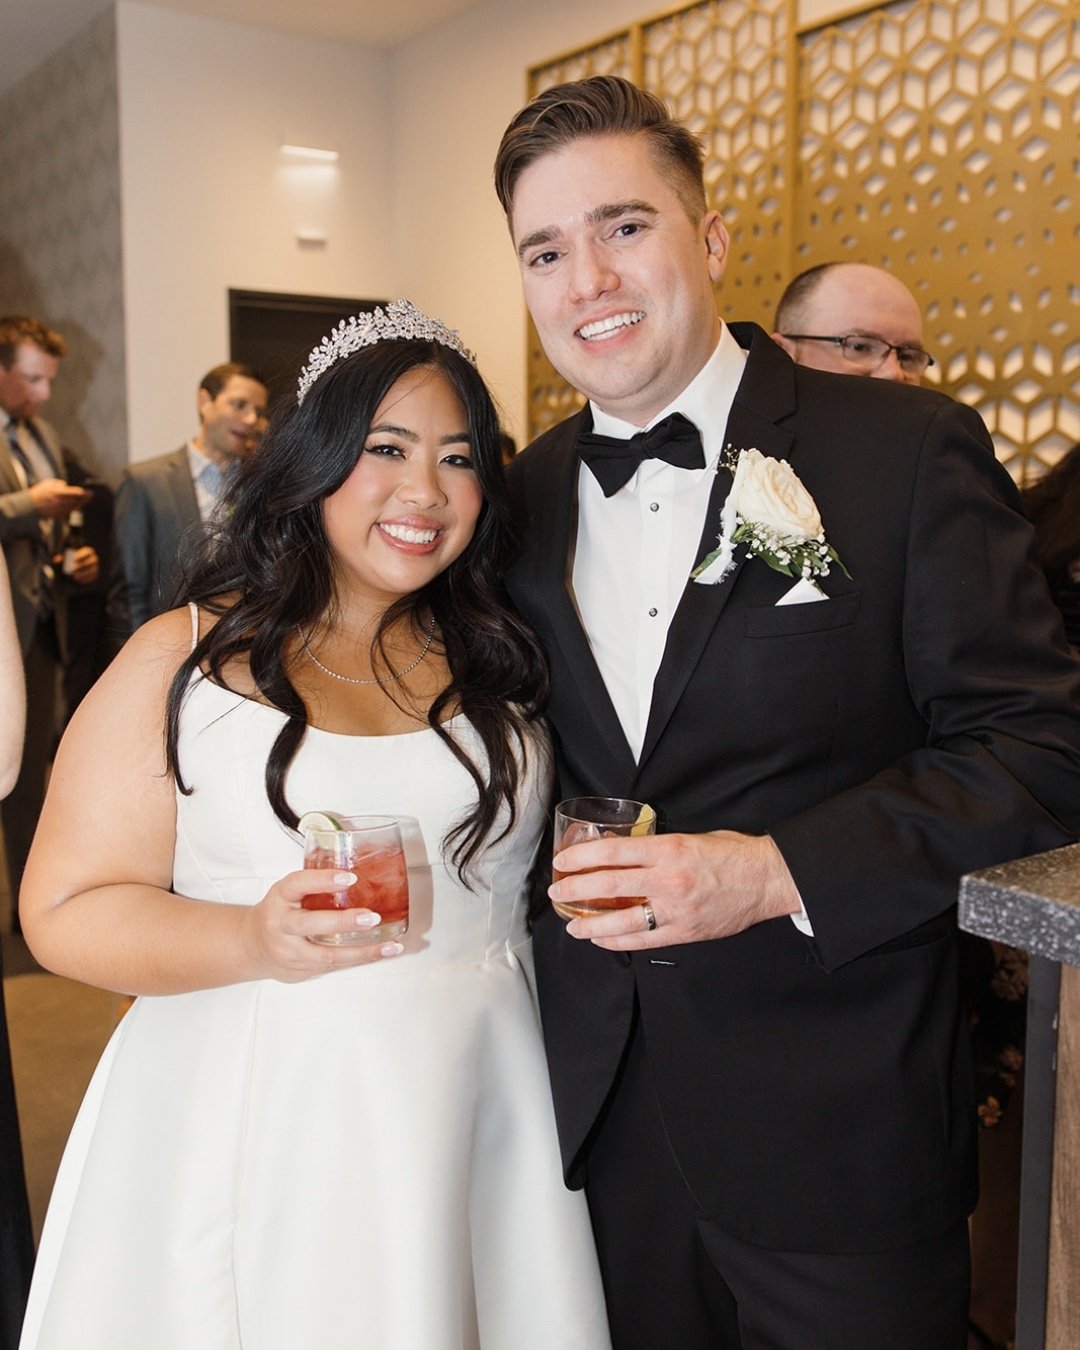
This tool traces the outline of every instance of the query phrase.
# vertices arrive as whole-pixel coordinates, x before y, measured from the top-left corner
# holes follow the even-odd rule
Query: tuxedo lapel
[[[723,443],[734,451],[756,448],[765,456],[781,459],[788,457],[793,437],[776,422],[794,410],[794,384],[789,360],[760,327],[751,324],[732,324],[730,329],[742,348],[750,348],[745,369],[730,412]],[[696,670],[722,612],[732,596],[746,556],[746,548],[738,548],[731,569],[723,581],[709,586],[688,580],[670,627],[662,661],[655,680],[650,714],[638,768],[639,774],[659,741],[690,678]],[[731,486],[731,473],[721,466],[717,472],[697,556],[697,563],[716,547],[721,510]]]
[[[742,561],[742,554],[737,554],[731,569],[723,582],[715,585],[703,585],[687,580],[682,597],[671,622],[660,667],[655,678],[647,728],[638,765],[639,774],[653,751],[698,663],[722,611],[731,595]],[[721,510],[733,482],[731,473],[721,465],[716,473],[697,554],[698,562],[715,547]]]
[[[724,443],[735,451],[756,448],[764,455],[780,459],[788,458],[793,441],[792,435],[781,425],[796,409],[794,366],[789,357],[756,324],[736,323],[729,326],[739,345],[749,352],[729,418]]]
[[[558,651],[549,653],[553,666],[561,658],[576,684],[578,705],[584,709],[611,753],[614,772],[620,780],[628,780],[634,770],[634,758],[572,600],[571,585],[577,520],[578,436],[592,425],[587,408],[560,426],[557,435],[534,458],[532,472],[525,478],[529,503],[545,503],[551,513],[532,521],[529,533],[532,578],[521,578],[542,597]]]

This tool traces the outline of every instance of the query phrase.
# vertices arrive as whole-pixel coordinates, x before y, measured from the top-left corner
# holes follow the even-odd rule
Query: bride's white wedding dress
[[[472,781],[432,731],[368,739],[310,730],[289,774],[288,798],[297,811],[403,814],[415,820],[406,840],[412,899],[405,954],[388,961],[291,984],[262,981],[173,996],[140,997],[122,1019],[90,1084],[60,1168],[41,1245],[21,1350],[607,1350],[609,1341],[584,1200],[563,1189],[525,927],[525,880],[545,818],[549,769],[545,747],[535,744],[519,797],[519,819],[506,838],[486,848],[472,892],[441,859],[442,835],[474,798]],[[273,816],[266,799],[262,770],[283,718],[273,710],[198,679],[182,713],[180,762],[193,795],[178,795],[174,890],[189,897],[234,904],[255,904],[277,878],[302,866],[302,843]],[[461,719],[453,724],[482,762],[476,734]]]

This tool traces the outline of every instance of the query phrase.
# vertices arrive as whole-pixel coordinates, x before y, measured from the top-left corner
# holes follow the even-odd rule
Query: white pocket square
[[[800,579],[776,601],[776,606],[799,604],[828,600],[827,596],[814,581],[804,577]]]

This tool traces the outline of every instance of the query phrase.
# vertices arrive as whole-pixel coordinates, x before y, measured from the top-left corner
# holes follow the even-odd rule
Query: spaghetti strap
[[[194,651],[199,639],[199,626],[198,607],[195,602],[189,602],[188,607],[191,620],[192,633],[191,640],[191,651]]]

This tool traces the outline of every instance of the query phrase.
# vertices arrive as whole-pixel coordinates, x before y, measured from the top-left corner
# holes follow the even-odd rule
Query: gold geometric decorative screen
[[[1075,0],[913,0],[874,8],[819,28],[796,30],[793,0],[707,0],[641,23],[530,71],[530,93],[592,73],[618,73],[659,94],[705,144],[709,199],[722,211],[732,240],[727,273],[717,292],[722,316],[752,319],[771,329],[776,302],[789,277],[818,262],[847,258],[885,265],[913,289],[925,314],[927,344],[937,360],[927,379],[980,411],[992,432],[998,455],[1020,482],[1029,481],[1080,437],[1080,44]],[[547,364],[530,325],[529,374],[531,434],[558,420],[580,401]]]
[[[856,256],[894,270],[915,292],[925,315],[927,344],[940,364],[929,372],[947,392],[978,409],[993,434],[998,457],[1024,482],[1080,437],[1080,311],[1076,288],[1080,278],[1080,179],[1077,175],[1077,96],[1080,91],[1076,7],[1044,0],[1010,5],[979,3],[894,5],[809,35],[800,44],[800,189],[796,197],[797,268],[831,257]]]

